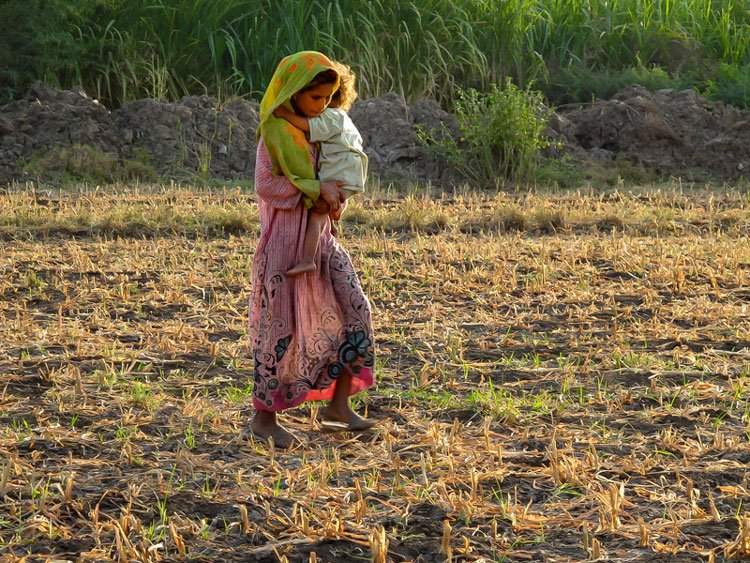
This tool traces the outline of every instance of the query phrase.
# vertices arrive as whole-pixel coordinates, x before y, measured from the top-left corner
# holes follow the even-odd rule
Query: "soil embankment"
[[[237,99],[219,105],[208,96],[189,96],[173,103],[142,99],[112,111],[81,93],[36,86],[21,100],[0,107],[0,185],[14,180],[54,180],[67,175],[106,180],[166,177],[186,180],[196,176],[229,180],[253,177],[259,107],[255,102]],[[705,99],[691,90],[650,92],[640,87],[629,87],[610,100],[561,109],[550,123],[550,134],[560,142],[559,155],[568,155],[580,161],[628,161],[660,175],[719,178],[732,181],[745,175],[750,164],[750,112]],[[395,94],[358,101],[352,109],[351,116],[363,134],[373,173],[388,179],[446,182],[451,178],[445,165],[417,143],[416,126],[432,129],[445,125],[449,131],[457,132],[456,119],[429,99],[408,105]]]

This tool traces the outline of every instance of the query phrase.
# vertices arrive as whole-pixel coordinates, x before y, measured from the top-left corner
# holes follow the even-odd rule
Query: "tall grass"
[[[533,83],[544,89],[580,71],[616,73],[626,69],[659,67],[680,80],[705,89],[710,81],[739,79],[750,66],[750,13],[743,0],[307,0],[111,0],[107,3],[84,0],[96,4],[96,10],[83,10],[78,21],[70,20],[71,29],[85,53],[77,53],[77,77],[86,89],[114,104],[144,96],[177,97],[187,92],[207,92],[220,95],[239,94],[257,96],[263,91],[279,58],[300,49],[319,49],[351,64],[359,76],[361,93],[366,97],[396,90],[409,98],[427,95],[443,100],[452,99],[457,87],[484,89],[510,75],[521,88]],[[713,85],[712,93],[738,90],[731,85]]]
[[[348,62],[358,71],[360,88],[364,95],[375,95],[394,90],[407,96],[432,95],[446,97],[457,83],[474,82],[481,86],[487,82],[487,59],[480,47],[481,42],[472,24],[475,20],[470,12],[448,0],[425,0],[419,3],[396,0],[345,0],[302,2],[295,0],[242,0],[234,2],[211,0],[131,0],[113,9],[111,21],[91,23],[81,30],[89,39],[99,39],[109,56],[100,56],[93,74],[97,77],[96,92],[105,98],[126,99],[153,94],[152,77],[155,68],[167,68],[169,93],[176,96],[201,85],[212,91],[257,95],[264,90],[278,60],[286,54],[303,49],[318,49]]]

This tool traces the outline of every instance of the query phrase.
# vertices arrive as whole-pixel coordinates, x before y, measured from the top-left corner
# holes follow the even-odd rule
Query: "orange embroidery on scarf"
[[[316,57],[311,54],[307,54],[304,58],[306,67],[311,70],[315,65],[316,61],[315,62],[315,58]]]
[[[301,148],[307,150],[309,144],[303,132],[299,129],[294,126],[290,123],[286,123],[285,129],[290,135],[294,143]]]
[[[292,73],[296,71],[298,67],[299,66],[295,63],[292,63],[287,70],[287,73]]]
[[[272,83],[271,90],[274,95],[278,94],[281,89],[283,85],[283,83],[280,77],[277,77]]]

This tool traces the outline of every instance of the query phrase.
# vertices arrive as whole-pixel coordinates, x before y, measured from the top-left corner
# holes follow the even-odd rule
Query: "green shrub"
[[[3,24],[3,30],[0,34],[0,104],[23,94],[34,81],[41,80],[51,84],[67,87],[81,83],[78,62],[82,59],[88,46],[79,39],[78,26],[83,22],[100,16],[100,3],[96,0],[80,0],[76,2],[61,0],[13,0],[0,3],[0,20]]]
[[[156,172],[147,153],[141,150],[136,152],[133,159],[120,159],[116,154],[102,151],[95,146],[75,144],[70,146],[59,146],[39,151],[31,156],[23,165],[23,170],[30,175],[49,178],[54,178],[63,183],[69,182],[86,181],[94,183],[109,183],[118,181],[141,180],[152,180],[156,178]]]
[[[694,88],[710,99],[745,108],[750,108],[750,64],[740,65],[723,63],[704,67],[689,67],[679,72],[670,72],[658,66],[646,67],[640,66],[617,69],[596,69],[579,65],[556,70],[538,85],[546,97],[557,105],[590,101],[594,99],[608,99],[627,86],[640,85],[650,90],[669,89],[679,90]]]
[[[585,183],[584,167],[568,155],[566,155],[561,158],[548,158],[544,159],[538,168],[536,174],[535,179],[538,184],[542,186],[554,187],[566,189],[578,187]]]
[[[501,88],[494,83],[486,94],[473,89],[458,89],[454,109],[459,125],[461,138],[457,140],[446,134],[437,135],[433,132],[419,131],[420,139],[465,178],[482,186],[497,186],[504,181],[523,182],[533,179],[540,161],[540,151],[550,145],[544,134],[552,110],[545,106],[541,93],[528,89],[521,90],[507,78]]]
[[[559,70],[540,86],[548,98],[558,105],[567,103],[586,102],[596,99],[609,99],[619,91],[628,86],[639,84],[652,91],[669,88],[679,90],[690,87],[692,83],[691,79],[672,76],[660,67],[647,68],[642,66],[619,69],[594,69],[583,66],[573,66]]]
[[[704,93],[709,98],[722,101],[739,107],[750,108],[750,65],[739,66],[727,64],[721,64],[715,77],[707,81]]]

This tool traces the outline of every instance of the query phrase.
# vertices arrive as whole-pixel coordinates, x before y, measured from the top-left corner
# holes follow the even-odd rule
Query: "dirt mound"
[[[244,181],[253,177],[256,145],[255,136],[259,120],[257,102],[238,99],[219,105],[208,96],[190,96],[172,103],[147,100],[134,101],[113,112],[81,93],[37,85],[22,99],[0,108],[0,184],[23,179],[55,180],[68,176],[104,181],[135,178],[192,180],[197,177]],[[745,175],[750,162],[750,113],[719,103],[709,102],[692,91],[663,90],[653,93],[639,87],[629,87],[610,100],[561,111],[550,122],[550,134],[565,146],[562,151],[581,161],[592,160],[604,161],[626,159],[657,173],[699,178],[709,176],[732,179]],[[459,136],[456,118],[428,99],[409,105],[394,93],[357,102],[351,110],[351,117],[362,133],[373,175],[389,180],[449,183],[456,180],[446,165],[418,143],[417,127]]]
[[[733,179],[745,175],[750,162],[750,113],[718,102],[710,102],[692,90],[679,91],[667,90],[651,92],[641,87],[634,86],[623,90],[610,100],[596,102],[588,106],[563,112],[552,125],[555,130],[567,140],[569,151],[579,157],[603,160],[625,158],[660,173],[690,177],[708,174],[727,179]]]
[[[218,106],[213,98],[205,96],[190,96],[173,103],[145,99],[130,103],[113,112],[82,93],[37,85],[22,99],[0,108],[0,183],[28,179],[52,180],[66,176],[91,178],[103,181],[146,176],[188,179],[195,176],[228,179],[249,179],[253,176],[256,145],[255,136],[259,121],[258,103],[237,99]],[[352,110],[352,118],[363,132],[373,174],[389,179],[438,181],[445,176],[444,168],[416,141],[415,124],[429,129],[439,128],[444,121],[455,129],[454,119],[433,101],[421,101],[409,107],[395,93],[382,97],[358,102]]]
[[[206,96],[190,96],[182,98],[179,102],[169,103],[146,99],[130,103],[113,112],[115,126],[121,142],[117,148],[124,158],[137,158],[140,153],[149,155],[161,175],[179,177],[186,170],[208,177],[228,178],[249,178],[253,173],[256,147],[255,135],[259,120],[257,103],[237,99],[217,108],[215,99]]]
[[[446,112],[433,100],[421,100],[409,106],[396,93],[390,93],[381,97],[368,99],[355,104],[350,112],[351,118],[362,134],[364,146],[370,160],[370,166],[373,172],[381,177],[406,180],[439,182],[450,180],[450,172],[444,163],[437,159],[419,143],[417,136],[417,126],[429,131],[443,131],[443,126],[457,135],[458,127],[454,116]]]
[[[186,176],[186,171],[211,177],[232,178],[248,177],[253,171],[255,136],[258,121],[257,104],[237,99],[218,109],[213,99],[203,96],[191,96],[174,103],[140,100],[111,112],[96,101],[81,93],[35,85],[25,98],[0,108],[0,182],[31,178],[52,179],[66,174],[108,180],[118,179],[123,176],[161,175],[180,178]]]

